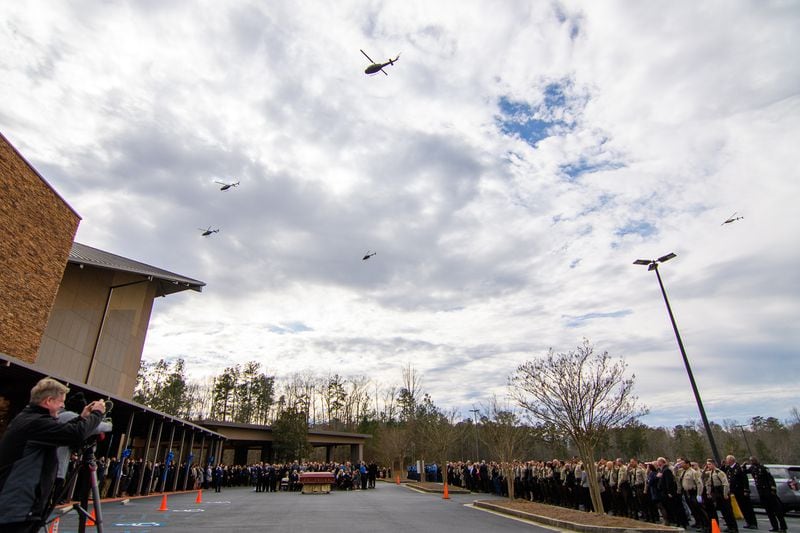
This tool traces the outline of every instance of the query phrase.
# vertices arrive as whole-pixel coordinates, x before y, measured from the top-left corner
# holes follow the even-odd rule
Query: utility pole
[[[480,410],[474,408],[474,404],[472,409],[469,411],[473,414],[474,426],[476,454],[475,460],[476,462],[480,461],[479,453],[478,440],[478,427],[477,429],[478,418],[477,416]]]

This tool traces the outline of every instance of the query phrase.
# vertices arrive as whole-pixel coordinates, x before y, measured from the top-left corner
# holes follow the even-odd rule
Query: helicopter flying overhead
[[[225,191],[233,187],[234,187],[238,186],[240,182],[238,181],[229,183],[216,180],[214,182],[223,186],[219,189],[222,191]]]
[[[197,229],[203,233],[201,235],[205,237],[209,236],[214,233],[218,233],[220,230],[219,228],[215,229],[211,229],[211,225],[207,229],[199,228]]]
[[[400,53],[396,58],[392,59],[390,58],[387,62],[383,63],[377,63],[373,60],[362,50],[359,51],[372,63],[365,69],[365,74],[372,75],[378,72],[382,72],[388,76],[387,72],[383,70],[383,67],[392,65],[399,60]]]
[[[734,212],[731,216],[726,219],[721,225],[729,224],[742,219],[745,217],[741,216],[737,216],[738,212]]]
[[[376,255],[377,252],[372,252],[368,250],[366,254],[362,257],[362,261],[365,261]]]

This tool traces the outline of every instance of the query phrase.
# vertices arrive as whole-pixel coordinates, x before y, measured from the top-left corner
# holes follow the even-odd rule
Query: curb
[[[146,495],[128,496],[122,496],[110,498],[101,498],[101,504],[120,502],[127,500],[134,500],[157,497],[161,497],[164,495],[174,495],[192,493],[197,493],[197,489],[188,489],[184,491],[183,490],[171,492],[153,492]],[[54,510],[71,509],[74,503],[78,503],[78,500],[74,500],[73,502],[66,504],[55,506]],[[90,495],[89,500],[89,504],[91,507],[92,500]],[[207,489],[199,489],[203,491]]]
[[[417,482],[409,482],[406,486],[415,490],[426,493],[443,494],[444,492],[444,486],[442,483],[441,487],[430,487],[430,484],[424,485]],[[470,491],[459,487],[455,487],[451,485],[448,485],[448,490],[449,494],[471,494]]]
[[[473,502],[474,507],[485,509],[519,518],[530,520],[545,525],[567,530],[583,533],[630,533],[649,532],[668,533],[668,530],[655,528],[644,526],[640,528],[633,528],[610,526],[599,526],[575,523],[534,514],[529,512],[521,511],[494,504],[490,501],[486,500],[477,500]],[[685,531],[683,528],[671,528],[671,531],[678,533]]]

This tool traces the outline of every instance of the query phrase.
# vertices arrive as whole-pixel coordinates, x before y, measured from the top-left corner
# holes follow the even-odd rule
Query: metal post
[[[142,494],[142,486],[143,484],[146,465],[149,460],[150,452],[150,448],[152,441],[152,435],[154,427],[155,419],[151,419],[149,426],[148,435],[145,446],[145,450],[143,459],[142,468],[138,480],[136,494]],[[145,495],[149,494],[150,490],[148,485],[145,489]],[[160,434],[160,428],[159,430],[159,436]],[[157,452],[157,445],[156,450]]]
[[[187,463],[187,468],[184,480],[183,486],[183,490],[186,490],[187,488],[189,478],[189,474],[191,467],[191,463],[189,458],[193,458],[194,441],[195,433],[193,429],[190,436],[190,441],[188,446]]]
[[[742,433],[746,446],[747,447],[749,456],[753,456],[752,450],[751,450],[748,439],[747,440],[745,429],[744,431],[745,426],[741,425],[737,425],[736,427],[739,427]]]
[[[669,303],[661,277],[658,270],[658,262],[653,262],[653,269],[656,273],[659,284],[667,309],[669,316],[685,366],[690,382],[707,435],[713,456],[718,465],[722,465],[720,456],[702,403],[685,349]]]
[[[155,470],[155,463],[158,458],[158,452],[160,448],[161,442],[161,438],[163,429],[164,421],[162,418],[159,423],[157,434],[155,441],[155,445],[153,465],[151,472],[150,486],[148,488],[148,492],[150,492],[149,488],[150,489],[156,489],[158,486],[158,479],[156,479],[154,484]]]
[[[478,438],[477,415],[480,411],[477,409],[473,409],[469,412],[473,413],[474,425],[475,442],[476,450],[476,455],[475,460],[480,462],[479,451]]]
[[[135,413],[131,413],[128,423],[127,430],[125,434],[125,439],[120,439],[121,449],[120,453],[118,454],[119,460],[119,472],[114,482],[112,491],[113,497],[117,496],[118,491],[121,479],[121,474],[125,459],[122,456],[127,446],[132,440],[131,435]]]
[[[169,455],[172,450],[174,440],[175,430],[175,421],[173,420],[171,424],[171,430],[170,435],[169,444],[165,450],[164,471],[163,478],[164,479],[160,480],[161,486],[161,492],[167,492],[166,482],[169,472]],[[174,452],[172,461],[174,461]]]
[[[183,456],[185,439],[186,432],[186,428],[182,426],[180,445],[178,451],[177,459],[175,459],[175,466],[173,480],[171,491],[174,492],[176,491],[181,469],[180,467]]]

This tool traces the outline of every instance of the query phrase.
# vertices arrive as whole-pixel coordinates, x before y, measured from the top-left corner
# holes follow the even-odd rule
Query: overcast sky
[[[193,378],[213,374],[234,363],[256,360],[277,377],[299,372],[368,376],[380,384],[400,384],[402,367],[411,362],[437,405],[462,411],[505,392],[515,366],[548,352],[573,350],[584,338],[628,363],[650,425],[676,425],[700,418],[655,275],[632,261],[678,254],[660,269],[709,417],[716,422],[762,415],[786,419],[800,403],[800,259],[798,151],[800,147],[800,3],[793,1],[642,2],[374,1],[179,2],[175,1],[24,1],[0,6],[0,130],[82,217],[76,241],[206,282],[203,293],[185,292],[156,300],[145,347],[145,359],[185,357]],[[360,49],[377,62],[401,54],[385,75],[364,75],[369,62]],[[241,181],[239,186],[223,192],[214,181]],[[210,227],[221,231],[203,238],[200,229]],[[723,225],[734,211],[743,219]]]

